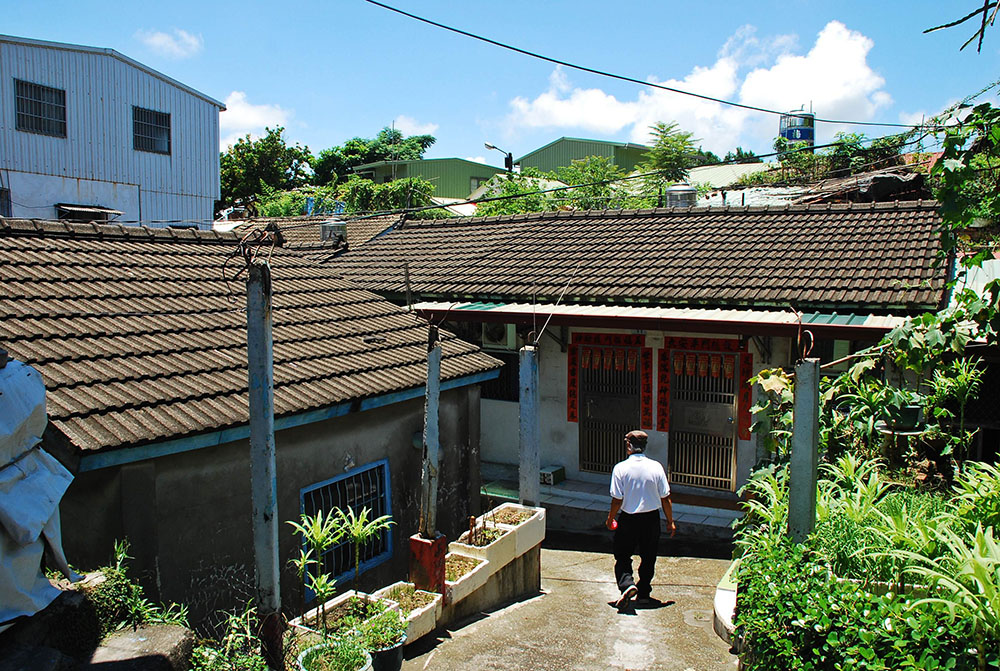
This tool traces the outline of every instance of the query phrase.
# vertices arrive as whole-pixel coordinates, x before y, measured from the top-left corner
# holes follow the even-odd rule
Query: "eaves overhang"
[[[877,339],[893,328],[905,322],[906,316],[863,314],[851,312],[797,312],[790,309],[783,310],[639,307],[620,306],[466,302],[422,302],[414,305],[414,310],[424,318],[435,321],[500,322],[527,325],[540,330],[545,323],[556,326],[637,330],[655,330],[681,332],[768,336],[795,336],[801,328],[811,331],[814,337],[858,340]]]

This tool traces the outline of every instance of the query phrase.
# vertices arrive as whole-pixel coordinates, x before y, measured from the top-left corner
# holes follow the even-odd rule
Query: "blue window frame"
[[[387,458],[354,469],[336,477],[304,488],[300,493],[300,505],[302,514],[313,515],[320,511],[328,513],[338,508],[345,510],[351,507],[357,514],[366,506],[370,511],[370,519],[392,514],[390,478]],[[354,577],[353,545],[347,538],[324,553],[321,566],[312,568],[332,575],[340,582]],[[380,532],[360,549],[360,569],[362,573],[390,559],[393,552],[391,528]],[[314,596],[309,590],[308,599],[313,600]]]

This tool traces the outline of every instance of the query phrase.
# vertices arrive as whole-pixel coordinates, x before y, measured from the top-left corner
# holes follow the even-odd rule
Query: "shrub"
[[[973,620],[960,614],[947,627],[933,606],[893,592],[877,595],[858,583],[837,580],[821,557],[804,546],[794,544],[787,539],[772,544],[762,551],[746,554],[738,570],[739,593],[734,623],[745,644],[744,664],[746,669],[770,671],[820,669],[883,671],[902,669],[976,669],[979,663],[977,652],[969,647],[973,632]]]

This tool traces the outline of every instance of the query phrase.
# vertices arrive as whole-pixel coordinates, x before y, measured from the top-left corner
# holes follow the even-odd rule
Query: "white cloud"
[[[160,31],[146,30],[140,30],[135,33],[134,37],[152,50],[163,56],[176,59],[189,58],[202,50],[204,41],[201,35],[195,35],[180,29],[174,29],[172,34]]]
[[[509,120],[514,125],[537,128],[546,127],[574,127],[605,134],[616,133],[636,119],[635,103],[620,102],[613,96],[598,89],[572,89],[561,67],[557,67],[550,77],[550,89],[530,101],[522,97],[515,98],[509,103],[513,110]]]
[[[822,29],[811,48],[803,56],[796,35],[758,36],[753,26],[742,26],[723,44],[713,65],[697,66],[681,79],[648,78],[652,83],[763,108],[785,111],[811,104],[818,117],[868,121],[893,101],[884,89],[885,81],[866,61],[874,41],[834,20]],[[561,133],[573,128],[604,136],[626,132],[631,141],[649,143],[649,126],[658,121],[676,121],[682,129],[693,133],[705,149],[723,153],[739,145],[760,151],[768,147],[777,133],[778,117],[654,88],[639,91],[634,100],[621,100],[597,88],[584,89],[573,86],[562,68],[557,67],[550,77],[549,89],[532,99],[518,96],[511,101],[506,123],[512,136],[520,129],[548,128]],[[826,126],[819,130],[819,143],[843,128]]]
[[[292,112],[277,105],[259,104],[255,105],[249,102],[244,91],[232,91],[224,101],[227,109],[220,116],[220,131],[221,139],[220,144],[222,151],[236,142],[239,138],[249,134],[256,139],[264,134],[265,127],[286,126],[292,116]]]
[[[488,163],[484,156],[476,156],[474,157],[465,157],[465,160],[484,164]]]
[[[434,123],[421,123],[410,117],[405,115],[401,115],[395,118],[394,124],[396,129],[403,133],[404,136],[417,135],[432,135],[440,126]]]

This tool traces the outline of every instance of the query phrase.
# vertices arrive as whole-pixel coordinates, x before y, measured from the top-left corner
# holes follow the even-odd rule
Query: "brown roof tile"
[[[0,344],[16,358],[37,367],[46,381],[49,419],[83,450],[127,446],[244,424],[248,421],[247,397],[245,287],[243,278],[225,283],[222,267],[240,239],[234,234],[73,224],[0,218],[0,293]],[[276,415],[281,416],[421,386],[425,375],[426,326],[406,311],[341,279],[336,268],[319,265],[290,250],[275,249],[271,258],[274,291],[273,306]],[[497,368],[499,362],[445,333],[443,375],[447,380]],[[238,258],[229,265],[230,277],[236,271]]]
[[[784,206],[539,213],[501,217],[414,221],[330,261],[346,279],[375,292],[398,297],[405,293],[403,264],[408,265],[412,291],[417,297],[531,302],[533,296],[553,301],[564,293],[563,302],[619,303],[645,301],[660,305],[799,307],[808,309],[923,310],[938,307],[945,294],[946,264],[931,266],[939,252],[937,203],[916,201],[911,203],[835,204]]]

